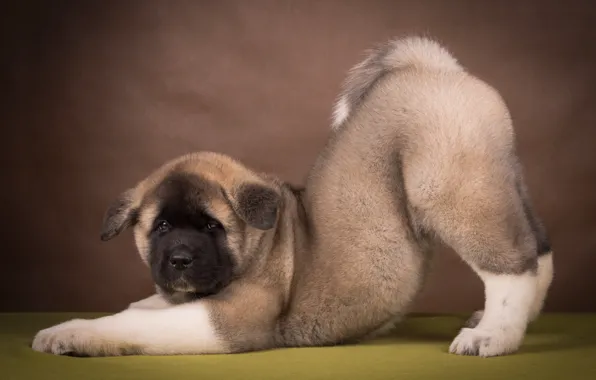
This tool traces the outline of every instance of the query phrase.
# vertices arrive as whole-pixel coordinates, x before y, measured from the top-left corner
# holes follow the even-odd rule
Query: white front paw
[[[129,355],[138,353],[140,350],[133,345],[127,344],[117,339],[110,339],[105,324],[101,324],[98,320],[87,320],[75,319],[49,328],[38,332],[32,343],[32,349],[36,351],[58,355],[85,356],[106,356]]]
[[[85,339],[89,334],[89,320],[74,319],[40,331],[34,337],[32,344],[32,350],[59,355],[70,354],[76,354],[77,348]]]
[[[454,354],[487,357],[506,355],[517,351],[523,339],[523,332],[510,329],[492,329],[466,328],[462,328],[459,334],[453,341],[450,347],[449,352]]]

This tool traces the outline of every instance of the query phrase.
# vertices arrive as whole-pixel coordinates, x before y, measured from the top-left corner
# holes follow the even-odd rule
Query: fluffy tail
[[[434,40],[417,36],[391,40],[370,50],[365,59],[350,69],[342,86],[342,90],[333,108],[332,128],[335,129],[342,125],[374,85],[386,74],[395,70],[411,66],[433,70],[446,71],[459,71],[463,69],[456,60],[444,47]]]

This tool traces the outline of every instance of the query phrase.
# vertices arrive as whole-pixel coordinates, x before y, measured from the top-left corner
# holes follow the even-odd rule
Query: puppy
[[[450,352],[461,355],[496,356],[515,352],[522,343],[528,323],[539,315],[553,276],[552,254],[543,225],[532,208],[514,146],[514,131],[507,107],[495,89],[468,73],[443,46],[427,38],[409,37],[388,42],[376,48],[349,73],[334,108],[331,137],[311,169],[304,189],[297,189],[268,174],[258,173],[228,156],[211,152],[193,153],[168,162],[133,187],[123,192],[106,212],[100,238],[110,240],[131,226],[140,256],[151,270],[157,293],[117,314],[92,320],[74,320],[40,331],[33,340],[32,349],[48,353],[93,356],[142,354],[153,355],[235,353],[276,348],[332,345],[353,342],[387,332],[409,311],[422,286],[434,242],[441,241],[454,249],[485,283],[485,309],[475,313],[451,344]]]

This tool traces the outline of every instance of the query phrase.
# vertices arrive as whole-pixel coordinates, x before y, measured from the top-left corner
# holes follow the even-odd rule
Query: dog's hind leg
[[[524,212],[534,234],[537,244],[537,285],[536,294],[531,306],[530,315],[530,321],[536,320],[540,315],[554,276],[553,259],[553,252],[544,226],[541,220],[537,216],[531,204],[528,192],[521,175],[518,180],[518,189],[519,195],[523,203]],[[484,313],[483,309],[474,313],[470,319],[465,323],[465,327],[472,328],[476,327],[482,318]]]
[[[435,182],[443,185],[431,187],[418,186],[417,188],[432,189],[426,192],[411,192],[414,205],[420,213],[427,228],[432,229],[440,239],[456,251],[483,281],[485,289],[485,303],[484,312],[474,328],[463,328],[450,346],[450,352],[463,355],[476,355],[485,357],[503,355],[517,351],[523,341],[527,326],[535,311],[543,297],[539,295],[538,252],[537,242],[532,225],[527,216],[522,198],[516,188],[515,179],[507,167],[491,165],[471,167],[461,172],[457,182]]]
[[[530,313],[530,320],[533,321],[540,315],[554,276],[553,259],[554,254],[551,247],[546,230],[541,220],[537,215],[532,205],[528,191],[520,168],[519,170],[517,186],[520,197],[523,203],[524,211],[536,239],[537,243],[537,253],[538,257],[537,276],[538,281],[537,288],[537,292]]]

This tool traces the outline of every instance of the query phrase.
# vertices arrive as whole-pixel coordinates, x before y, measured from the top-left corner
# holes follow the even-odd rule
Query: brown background
[[[151,292],[150,276],[135,253],[130,232],[108,243],[99,242],[99,226],[105,207],[119,193],[167,159],[195,150],[210,149],[230,154],[258,169],[274,172],[286,180],[301,183],[327,135],[332,101],[346,72],[372,44],[406,33],[427,33],[442,39],[468,69],[499,89],[510,106],[518,132],[519,148],[535,203],[550,232],[556,255],[557,274],[546,309],[562,311],[596,311],[596,106],[596,6],[589,1],[324,1],[54,1],[43,7],[24,1],[2,6],[3,47],[2,155],[2,257],[0,261],[0,311],[115,311]],[[482,285],[451,251],[440,254],[432,277],[417,310],[447,312],[473,310],[482,304]]]

